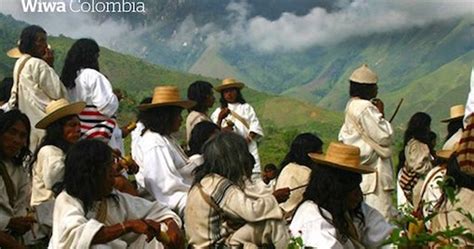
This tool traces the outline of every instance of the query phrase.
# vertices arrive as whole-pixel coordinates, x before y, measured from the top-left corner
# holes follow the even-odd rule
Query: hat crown
[[[67,106],[70,105],[69,101],[63,98],[60,99],[51,101],[46,107],[45,110],[47,115],[52,113],[57,110]]]
[[[359,167],[360,163],[360,151],[359,147],[340,143],[331,142],[328,148],[325,158],[328,160],[338,164],[347,165],[355,168]]]
[[[159,104],[177,102],[182,101],[178,88],[174,86],[159,86],[154,89],[154,92],[151,104],[156,104],[161,103]]]
[[[222,80],[222,85],[234,84],[235,83],[240,83],[240,82],[233,78],[224,78],[226,79]]]
[[[377,74],[370,69],[367,64],[364,64],[355,70],[354,70],[349,79],[351,81],[363,84],[375,84],[378,82],[378,78]]]
[[[455,118],[464,116],[465,110],[465,109],[464,105],[455,105],[450,108],[450,118]]]

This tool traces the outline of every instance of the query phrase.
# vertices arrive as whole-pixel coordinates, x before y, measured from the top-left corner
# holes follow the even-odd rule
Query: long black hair
[[[194,81],[188,88],[187,94],[187,98],[196,102],[196,105],[190,108],[189,110],[191,111],[195,111],[203,113],[207,111],[208,107],[206,105],[205,107],[205,102],[209,96],[213,94],[213,85],[206,81]]]
[[[201,154],[202,152],[202,147],[205,142],[214,134],[221,129],[213,122],[206,121],[202,121],[195,125],[191,132],[190,139],[188,144],[189,148],[188,156],[191,156],[195,154]]]
[[[24,54],[28,54],[32,56],[35,55],[34,52],[36,45],[35,46],[36,38],[36,37],[38,33],[42,33],[46,34],[46,32],[42,27],[35,25],[30,25],[22,30],[20,37],[20,41],[19,48],[20,52]]]
[[[207,141],[203,147],[203,152],[204,164],[198,167],[194,171],[194,178],[193,185],[199,183],[203,178],[209,174],[217,174],[229,180],[243,189],[245,178],[250,179],[255,160],[248,150],[248,146],[244,138],[241,136],[231,132],[221,132]]]
[[[362,99],[369,100],[377,96],[376,95],[378,87],[376,84],[363,84],[352,81],[348,81],[350,82],[350,86],[349,93],[351,97],[358,97]]]
[[[312,170],[312,172],[308,187],[303,195],[303,201],[310,200],[317,204],[320,213],[328,222],[334,226],[337,232],[339,241],[344,242],[350,237],[349,226],[350,226],[349,221],[345,218],[345,214],[348,213],[354,217],[357,218],[364,224],[364,217],[360,203],[355,210],[350,210],[347,201],[349,194],[358,187],[362,180],[361,174],[355,173],[324,165],[319,165]],[[323,209],[330,213],[331,217],[326,216],[322,209]]]
[[[75,87],[75,79],[76,79],[78,70],[82,69],[87,68],[93,69],[99,71],[98,55],[100,51],[98,44],[94,40],[90,39],[83,38],[78,40],[72,45],[67,54],[65,60],[61,75],[61,80],[66,88],[70,89]]]
[[[141,121],[145,127],[142,133],[143,134],[148,130],[159,133],[161,135],[170,135],[172,132],[172,126],[176,117],[181,114],[183,108],[178,106],[162,106],[160,107],[152,108],[145,110],[141,112]]]
[[[18,110],[14,109],[5,113],[0,114],[0,136],[4,134],[18,121],[22,122],[25,126],[27,130],[27,140],[26,144],[20,151],[17,156],[16,156],[11,160],[15,165],[19,166],[23,164],[23,162],[27,161],[31,153],[29,149],[31,128],[30,122],[28,118],[25,114]],[[0,156],[3,157],[2,153],[1,151]]]
[[[64,187],[66,192],[70,195],[82,201],[85,213],[92,207],[93,202],[97,200],[99,196],[98,195],[107,178],[107,171],[109,167],[112,167],[113,160],[111,148],[108,145],[101,141],[93,139],[80,141],[71,147],[66,156],[65,163]]]
[[[447,128],[447,134],[445,140],[446,141],[454,135],[459,129],[463,129],[463,119],[461,118],[454,120],[448,123]]]
[[[50,145],[54,146],[62,150],[63,153],[66,154],[72,145],[64,139],[64,128],[66,123],[73,118],[79,115],[69,115],[58,120],[50,124],[46,129],[46,134],[43,138],[40,144],[34,153],[34,155],[30,163],[30,171],[37,159],[38,154],[41,148],[45,146]]]
[[[287,165],[293,162],[299,165],[310,167],[310,165],[313,165],[313,162],[307,153],[314,152],[322,153],[322,149],[323,143],[321,139],[315,135],[311,133],[303,133],[298,135],[297,135],[291,144],[290,149],[280,164],[280,171]]]
[[[230,89],[235,89],[237,92],[236,102],[242,104],[246,103],[246,100],[244,99],[240,89],[238,88],[227,88]],[[224,91],[228,89],[225,89],[220,92],[220,96],[221,95],[219,102],[220,100],[221,107],[226,107],[228,106],[228,102],[225,100],[224,95]]]
[[[415,139],[427,145],[430,149],[434,156],[434,148],[432,148],[432,144],[430,138],[430,133],[431,117],[427,113],[421,112],[416,112],[410,119],[406,130],[404,134],[404,138],[403,149],[399,152],[399,157],[398,172],[404,165],[406,160],[405,153],[405,148],[408,143],[411,139]]]

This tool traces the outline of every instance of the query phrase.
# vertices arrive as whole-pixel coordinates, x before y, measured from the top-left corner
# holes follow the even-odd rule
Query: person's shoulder
[[[38,153],[39,156],[58,155],[64,155],[64,153],[60,148],[53,145],[46,145],[42,147],[41,147]]]

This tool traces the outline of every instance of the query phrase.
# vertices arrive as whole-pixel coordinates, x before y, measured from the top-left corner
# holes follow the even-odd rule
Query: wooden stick
[[[309,184],[304,184],[306,185],[303,185],[290,189],[290,192],[301,188],[307,187]]]
[[[404,100],[404,98],[401,98],[394,112],[389,120],[390,124],[392,122],[399,110]]]

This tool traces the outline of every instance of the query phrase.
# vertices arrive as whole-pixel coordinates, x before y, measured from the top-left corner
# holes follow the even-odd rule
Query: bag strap
[[[209,204],[212,208],[218,212],[220,216],[224,216],[224,212],[217,204],[212,198],[211,196],[204,192],[203,188],[202,190],[202,186],[199,182],[197,185],[197,187],[200,193],[201,197],[203,197],[203,198],[207,204]],[[218,186],[220,183],[219,181]],[[220,181],[222,181],[221,179]]]
[[[237,113],[229,109],[232,116],[233,116],[239,121],[248,129],[250,129],[250,127],[248,123],[245,118],[244,118]]]
[[[432,174],[431,174],[429,178],[426,179],[422,187],[422,189],[420,193],[420,199],[417,208],[417,210],[421,210],[422,207],[424,203],[423,197],[428,185],[432,179],[433,179],[436,174],[442,171],[442,170],[446,168],[442,166],[439,166],[437,170]]]
[[[15,97],[14,108],[18,108],[19,107],[18,100],[19,86],[20,80],[19,78],[22,71],[27,61],[33,57],[29,56],[26,58],[20,63],[19,68],[17,73],[16,82],[16,90]]]
[[[15,202],[15,191],[13,182],[10,176],[7,171],[6,166],[3,161],[0,160],[0,174],[4,182],[5,186],[9,201],[10,206],[13,207]]]

